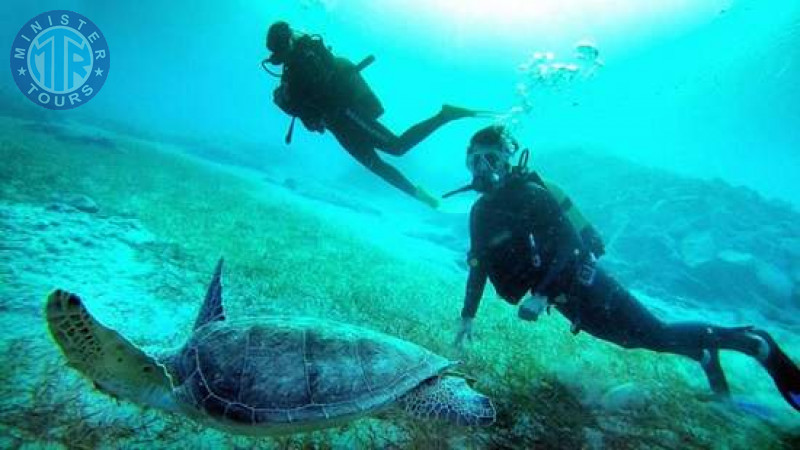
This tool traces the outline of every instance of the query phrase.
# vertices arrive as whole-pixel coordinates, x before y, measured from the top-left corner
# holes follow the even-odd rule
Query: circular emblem
[[[59,110],[75,108],[85,103],[98,93],[107,78],[110,65],[110,56],[107,41],[96,25],[83,15],[68,10],[55,10],[40,14],[25,24],[16,36],[12,45],[10,58],[12,74],[20,91],[33,102],[49,109]]]

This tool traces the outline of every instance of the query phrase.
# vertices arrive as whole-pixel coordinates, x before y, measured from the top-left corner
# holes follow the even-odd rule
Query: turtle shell
[[[451,367],[454,363],[415,344],[377,332],[345,324],[318,319],[290,317],[272,317],[240,322],[213,322],[197,330],[174,360],[173,368],[179,399],[218,423],[246,427],[297,429],[320,428],[374,411],[389,404],[424,381]]]

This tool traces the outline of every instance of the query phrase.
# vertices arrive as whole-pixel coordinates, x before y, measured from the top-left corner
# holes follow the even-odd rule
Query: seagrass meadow
[[[499,298],[486,299],[476,341],[461,353],[452,346],[464,275],[407,254],[392,254],[343,224],[335,211],[324,213],[283,185],[266,182],[251,170],[221,166],[198,157],[190,144],[167,144],[96,129],[78,130],[77,123],[66,128],[4,117],[2,124],[2,200],[3,264],[2,421],[4,446],[124,447],[213,448],[221,446],[243,448],[510,448],[548,447],[557,448],[790,448],[796,443],[791,414],[747,360],[730,362],[744,368],[732,377],[735,387],[757,386],[776,410],[768,417],[732,410],[708,401],[699,367],[678,357],[666,357],[643,351],[625,351],[582,335],[571,336],[568,323],[554,314],[534,323],[519,321]],[[104,323],[117,329],[151,352],[176,347],[188,336],[216,258],[223,254],[228,262],[225,293],[229,316],[304,315],[357,324],[410,340],[463,363],[461,370],[477,378],[476,386],[494,399],[499,412],[496,426],[468,431],[439,422],[426,423],[404,417],[365,418],[340,429],[274,438],[237,437],[200,427],[180,416],[146,410],[95,391],[78,373],[68,368],[48,334],[42,315],[45,294],[56,286],[68,286],[82,295]]]
[[[450,103],[486,113],[447,124],[402,157],[378,155],[436,198],[472,180],[464,158],[472,134],[490,124],[504,124],[531,153],[529,167],[564,190],[604,239],[606,251],[598,263],[664,321],[698,321],[730,326],[753,325],[768,331],[794,361],[800,362],[800,84],[800,3],[777,0],[638,1],[298,0],[207,2],[11,1],[0,6],[3,40],[10,46],[16,32],[39,13],[63,8],[89,17],[107,40],[110,63],[103,87],[77,109],[57,111],[42,108],[13,82],[22,72],[13,69],[0,84],[0,448],[137,449],[800,449],[800,419],[756,359],[732,352],[720,353],[733,396],[725,402],[713,396],[699,363],[682,356],[621,347],[571,329],[571,323],[553,308],[527,322],[488,285],[474,323],[474,336],[461,347],[455,345],[468,275],[469,213],[478,196],[473,191],[442,200],[436,210],[389,185],[348,154],[330,132],[314,134],[297,121],[291,145],[284,142],[291,119],[272,100],[280,80],[262,70],[266,30],[274,21],[287,20],[298,33],[318,33],[334,54],[356,62],[376,57],[361,73],[386,110],[379,121],[398,134]],[[486,427],[465,427],[387,409],[326,429],[257,437],[233,434],[197,423],[185,415],[153,409],[108,394],[68,364],[46,321],[46,298],[56,288],[78,293],[97,320],[151,355],[167,355],[188,341],[218,259],[225,258],[224,303],[228,319],[288,316],[320,318],[371,329],[418,345],[459,364],[454,370],[494,403],[497,421]]]

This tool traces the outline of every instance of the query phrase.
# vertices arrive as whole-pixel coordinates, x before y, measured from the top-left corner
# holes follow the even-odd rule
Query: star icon
[[[94,71],[96,76],[102,76],[103,72],[104,71],[99,68],[98,68]]]
[[[21,76],[23,76],[25,75],[27,71],[23,68],[21,66],[18,70],[18,74]]]

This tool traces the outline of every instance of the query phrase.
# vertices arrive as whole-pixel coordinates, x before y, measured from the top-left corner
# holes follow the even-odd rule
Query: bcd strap
[[[525,170],[527,167],[529,159],[530,152],[527,148],[522,151],[522,152],[518,161],[518,167],[522,169],[520,170]]]

